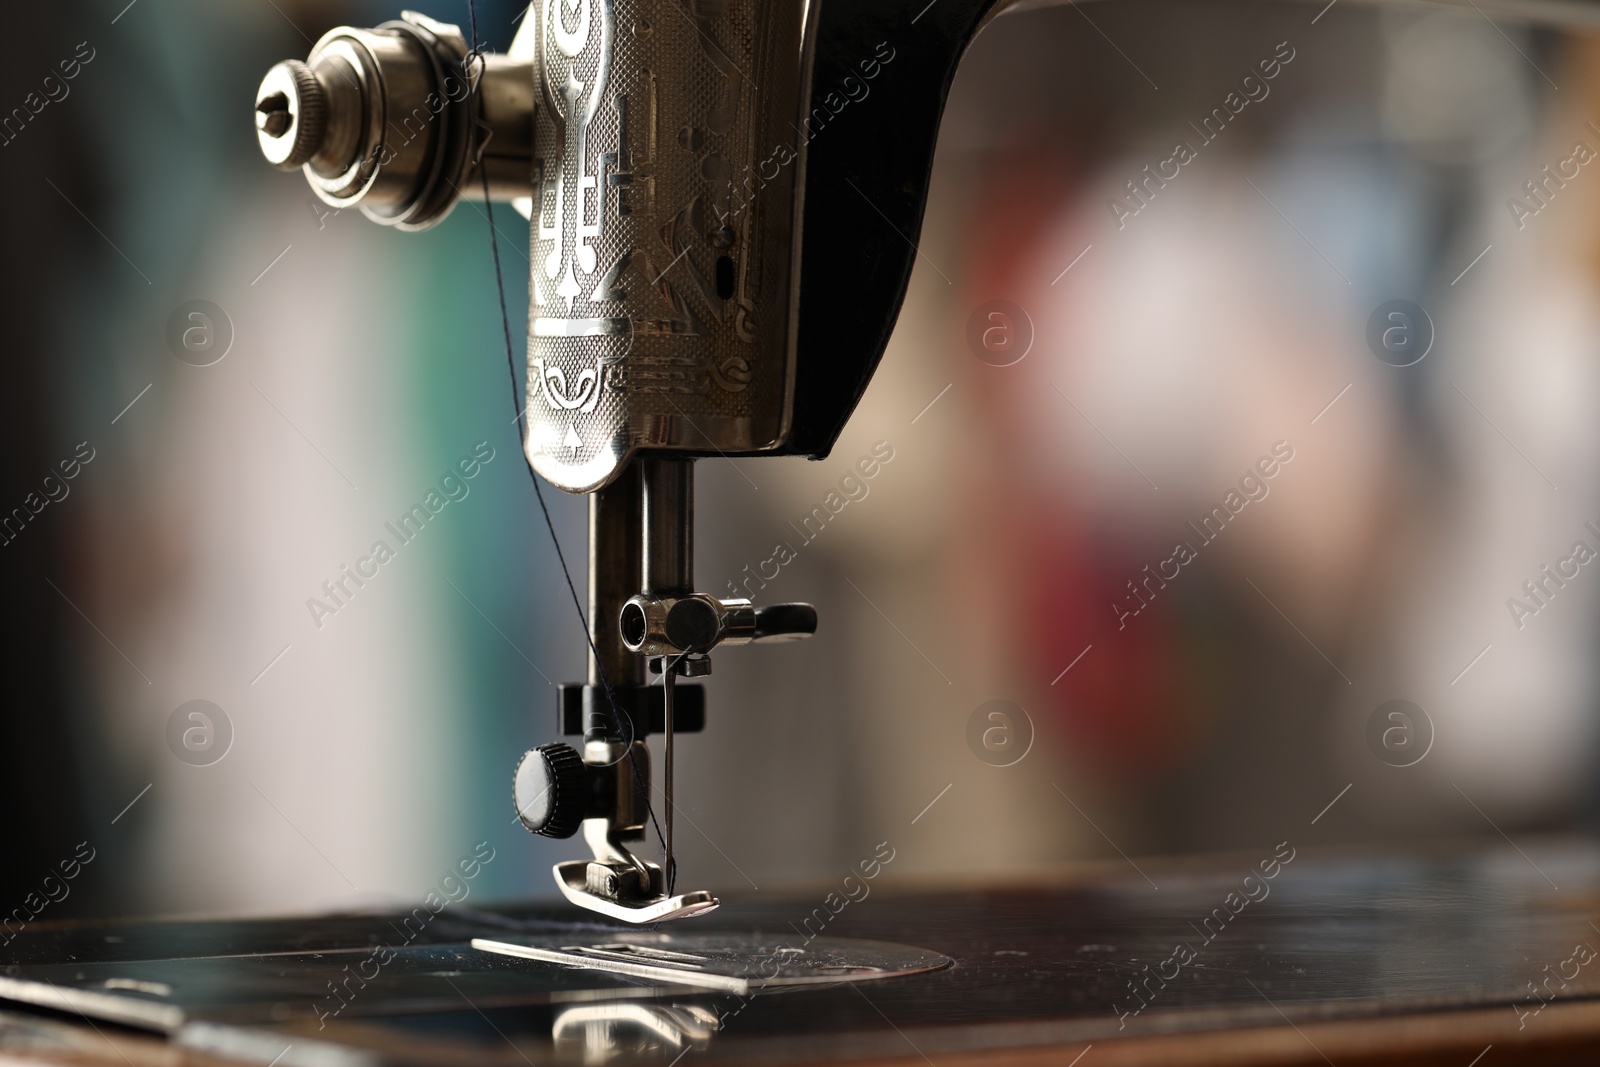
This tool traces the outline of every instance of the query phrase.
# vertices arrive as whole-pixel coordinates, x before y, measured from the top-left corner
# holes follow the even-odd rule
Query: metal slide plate
[[[472,940],[472,946],[485,952],[542,961],[585,970],[599,970],[663,984],[715,990],[742,996],[781,988],[828,985],[893,977],[943,969],[953,963],[948,957],[926,950],[882,942],[832,938],[798,939],[733,933],[683,934],[660,932],[631,932],[612,937],[582,941],[552,937]]]

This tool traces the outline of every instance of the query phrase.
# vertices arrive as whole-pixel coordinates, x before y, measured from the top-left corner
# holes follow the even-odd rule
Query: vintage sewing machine
[[[1032,0],[537,0],[507,55],[476,53],[470,32],[414,13],[375,29],[339,29],[265,76],[254,112],[262,152],[277,167],[300,171],[325,202],[409,231],[436,224],[463,199],[514,204],[529,220],[531,258],[523,438],[528,463],[552,486],[589,496],[588,679],[561,688],[556,725],[569,738],[527,752],[513,773],[515,812],[529,831],[558,839],[582,833],[593,858],[557,864],[555,882],[568,901],[630,928],[539,905],[411,916],[378,914],[281,921],[37,926],[6,947],[0,993],[7,1000],[164,1035],[179,1048],[85,1035],[54,1020],[0,1015],[0,1048],[67,1056],[299,1064],[602,1062],[674,1063],[692,1050],[741,1062],[1076,1063],[1085,1056],[1165,1063],[1431,1062],[1467,1064],[1486,1054],[1578,1063],[1600,1033],[1587,908],[1600,890],[1600,858],[1590,846],[1551,846],[1565,891],[1493,856],[1451,853],[1317,861],[1275,853],[1277,912],[1250,916],[1255,931],[1230,941],[1187,920],[1212,915],[1259,857],[1150,869],[1162,893],[1119,871],[1088,870],[998,891],[906,894],[891,913],[847,912],[820,937],[793,928],[814,900],[737,900],[696,924],[652,925],[718,909],[712,893],[676,887],[672,857],[672,737],[709,721],[700,679],[720,646],[805,638],[819,623],[807,604],[763,606],[698,590],[693,572],[694,460],[709,456],[826,456],[883,356],[912,270],[944,101],[966,46],[989,20]],[[654,732],[666,738],[659,779],[644,742]],[[642,855],[658,812],[663,860]],[[1539,12],[1578,17],[1588,5],[1540,5]]]
[[[816,611],[802,604],[760,607],[696,590],[693,573],[694,461],[698,456],[826,455],[863,392],[888,340],[910,275],[942,102],[964,45],[1007,3],[946,0],[910,16],[890,4],[544,0],[530,6],[509,55],[476,55],[461,29],[413,13],[375,30],[336,29],[306,59],[278,64],[263,81],[255,110],[262,152],[277,167],[300,170],[326,203],[408,230],[438,223],[463,197],[514,203],[531,221],[524,450],[535,472],[563,491],[590,494],[589,679],[561,689],[561,732],[582,738],[581,752],[559,741],[528,752],[515,772],[516,805],[529,831],[560,839],[582,831],[595,859],[558,865],[555,881],[570,901],[614,918],[643,923],[698,914],[717,905],[708,892],[676,893],[672,875],[672,734],[702,726],[703,693],[673,681],[708,674],[716,647],[805,637],[816,629]],[[635,853],[653,816],[647,733],[665,733],[663,865]],[[900,145],[886,152],[876,123],[849,112],[871,94],[880,113],[895,114]]]

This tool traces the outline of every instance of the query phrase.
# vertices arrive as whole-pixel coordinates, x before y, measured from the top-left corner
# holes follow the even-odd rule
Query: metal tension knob
[[[587,809],[588,771],[580,755],[572,747],[562,743],[550,743],[528,751],[517,765],[514,777],[514,798],[519,819],[525,828],[537,835],[561,839],[572,837],[582,825]]]
[[[477,191],[482,171],[487,173],[491,199],[507,201],[532,195],[533,64],[497,55],[472,55],[459,28],[407,11],[401,20],[368,30],[341,26],[319,41],[305,62],[290,60],[272,67],[257,92],[256,111],[257,138],[266,160],[283,170],[301,168],[319,198],[339,209],[358,206],[372,220],[407,230],[425,229],[443,219],[463,194]]]
[[[311,161],[321,147],[327,126],[328,108],[327,94],[310,67],[298,60],[287,60],[272,68],[261,84],[256,107],[256,123],[261,150],[269,162],[281,169],[294,170]]]

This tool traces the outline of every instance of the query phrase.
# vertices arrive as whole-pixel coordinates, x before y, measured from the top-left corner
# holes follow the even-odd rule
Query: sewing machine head
[[[565,838],[582,829],[596,859],[557,866],[556,883],[571,901],[626,921],[647,922],[705,912],[717,904],[708,893],[675,894],[671,861],[672,733],[700,728],[704,701],[698,686],[674,687],[674,678],[708,675],[715,646],[808,636],[817,614],[807,604],[761,607],[696,591],[693,576],[693,461],[697,456],[826,455],[860,397],[888,340],[912,266],[939,115],[960,52],[1000,0],[964,0],[910,21],[880,2],[835,7],[754,0],[541,0],[530,5],[509,56],[478,54],[459,29],[410,13],[375,30],[336,29],[317,44],[306,62],[285,61],[266,75],[257,102],[261,151],[279,168],[300,168],[318,195],[337,208],[357,206],[376,222],[416,230],[438,223],[461,198],[513,203],[531,222],[524,452],[536,473],[567,492],[591,494],[588,622],[592,656],[586,684],[561,687],[562,732],[583,737],[582,751],[552,743],[526,754],[514,777],[520,819],[534,833]],[[654,819],[645,734],[665,733],[663,866],[630,851]],[[893,132],[849,109],[876,92],[899,122]],[[892,38],[914,31],[922,58],[901,61]]]
[[[316,45],[307,61],[276,66],[261,85],[257,127],[264,154],[279,167],[303,168],[316,193],[336,207],[358,206],[377,222],[418,230],[440,221],[460,198],[510,201],[532,219],[525,453],[539,474],[567,492],[590,493],[615,485],[635,456],[790,454],[796,363],[797,188],[802,162],[792,124],[801,120],[801,9],[792,3],[786,17],[764,17],[766,5],[736,1],[693,16],[672,4],[559,0],[532,4],[509,57],[472,54],[461,30],[412,13],[375,30],[337,29]]]

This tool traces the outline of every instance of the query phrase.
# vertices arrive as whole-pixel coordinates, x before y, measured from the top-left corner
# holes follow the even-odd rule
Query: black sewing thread
[[[481,123],[474,121],[474,162],[480,174],[501,316],[512,398],[516,409],[519,442],[526,440],[525,407],[518,395],[515,355],[496,233],[492,218],[493,209],[487,168],[482,165],[482,154],[488,143]],[[523,457],[546,525],[605,694],[607,708],[620,736],[623,731],[613,692],[591,633],[536,473]],[[473,47],[464,60],[463,70],[477,63],[478,77],[468,77],[471,96],[477,94],[486,63],[479,41],[475,0],[468,0],[469,26]],[[647,812],[664,853],[666,849],[665,839],[653,809],[653,803],[646,789]],[[643,785],[642,772],[633,756],[630,743],[627,757],[637,785]],[[675,882],[675,859],[670,865],[673,869],[666,872],[669,887]]]

